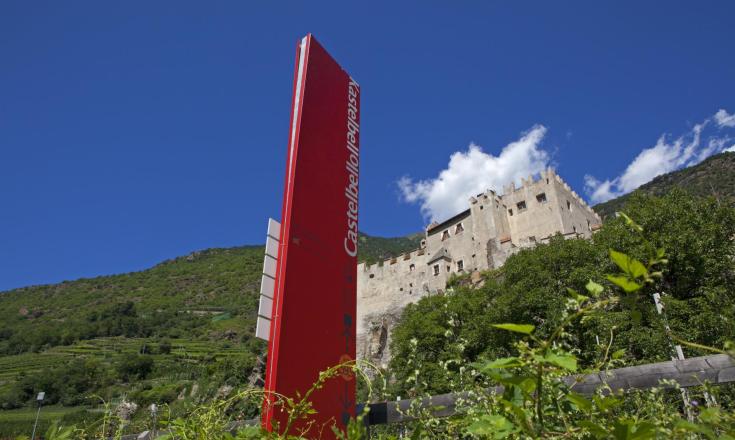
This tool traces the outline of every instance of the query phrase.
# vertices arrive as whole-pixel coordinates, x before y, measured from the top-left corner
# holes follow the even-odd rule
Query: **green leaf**
[[[574,372],[577,368],[577,360],[575,356],[570,354],[557,354],[549,351],[543,359],[548,363],[562,368]]]
[[[628,419],[618,419],[613,426],[613,435],[616,440],[647,440],[656,438],[656,426],[652,423],[645,421],[639,421]]]
[[[588,299],[590,298],[588,297],[580,294],[573,289],[567,287],[567,291],[570,296],[576,301],[581,304],[582,303]]]
[[[618,214],[624,218],[627,225],[632,228],[639,232],[643,232],[643,228],[639,225],[627,215],[623,212],[618,212]]]
[[[499,358],[481,365],[479,367],[480,370],[483,371],[491,369],[497,369],[512,368],[524,365],[518,357],[508,357],[506,358]]]
[[[699,415],[700,419],[706,423],[715,424],[720,422],[721,418],[721,414],[719,409],[715,407],[710,407],[712,408],[707,408],[701,411]]]
[[[678,431],[691,432],[703,434],[708,438],[713,440],[718,438],[722,439],[723,437],[719,437],[709,428],[703,425],[691,422],[684,420],[679,420],[673,428]]]
[[[642,317],[642,313],[638,310],[632,310],[631,313],[631,317],[632,321],[636,324],[640,324]]]
[[[598,296],[603,292],[604,288],[599,284],[591,280],[589,280],[585,287],[586,287],[587,291],[593,296],[597,297]]]
[[[492,439],[503,439],[518,431],[514,424],[504,417],[500,415],[494,415],[484,414],[476,421],[467,427],[467,432],[473,435],[480,436],[486,436]]]
[[[590,421],[583,420],[579,422],[579,426],[585,428],[593,435],[597,438],[602,439],[608,439],[608,433],[606,429],[600,425]]]
[[[643,286],[630,279],[626,277],[620,276],[607,275],[608,280],[622,289],[627,293],[631,293],[641,289]]]
[[[567,400],[573,404],[580,410],[584,412],[589,412],[592,408],[592,402],[580,394],[572,392],[570,392],[566,397]]]
[[[622,359],[625,355],[625,349],[621,349],[612,353],[611,358],[615,360],[620,359]]]
[[[492,324],[493,327],[513,332],[525,334],[529,335],[535,330],[535,326],[527,324]]]
[[[622,271],[634,279],[642,277],[648,274],[648,271],[644,265],[639,261],[630,257],[626,254],[610,249],[609,252],[611,258]]]
[[[606,412],[611,409],[621,405],[622,402],[618,398],[611,396],[607,396],[603,397],[595,395],[593,399],[597,408],[602,411]]]
[[[527,395],[529,395],[535,391],[537,386],[537,379],[535,376],[525,375],[514,375],[505,378],[502,382],[503,385],[513,386],[518,387],[521,391]]]

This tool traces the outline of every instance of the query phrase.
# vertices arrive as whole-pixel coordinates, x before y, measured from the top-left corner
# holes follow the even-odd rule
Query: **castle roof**
[[[470,216],[470,209],[466,209],[468,210],[463,211],[448,219],[438,224],[434,223],[430,224],[427,230],[427,234],[431,235],[448,226],[458,221]]]
[[[441,259],[446,259],[452,262],[452,258],[448,251],[443,247],[436,252],[436,254],[427,262],[427,266]]]

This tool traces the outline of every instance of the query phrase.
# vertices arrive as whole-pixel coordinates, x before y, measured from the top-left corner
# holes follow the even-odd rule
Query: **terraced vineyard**
[[[265,343],[253,338],[263,255],[263,246],[245,246],[233,248],[205,250],[163,262],[150,269],[139,272],[69,281],[53,285],[35,286],[0,293],[0,439],[23,433],[32,421],[34,392],[45,390],[52,404],[67,402],[63,410],[44,412],[48,416],[78,417],[72,420],[76,424],[86,411],[79,405],[98,405],[90,396],[100,396],[112,402],[125,397],[144,405],[154,402],[168,403],[174,408],[215,394],[224,386],[240,386],[248,382],[257,358],[265,353]],[[360,260],[398,254],[417,245],[416,237],[389,239],[362,235]]]
[[[7,389],[14,380],[22,373],[27,374],[37,372],[66,363],[68,360],[81,357],[92,357],[110,364],[123,354],[139,353],[142,347],[147,345],[155,351],[158,344],[148,339],[138,338],[111,337],[113,338],[100,338],[82,342],[69,346],[55,347],[40,353],[26,353],[18,355],[0,357],[0,392]],[[210,341],[192,341],[184,339],[171,340],[171,352],[166,354],[150,354],[157,364],[176,363],[197,363],[217,361],[227,358],[243,355],[243,347],[226,343],[214,343]]]

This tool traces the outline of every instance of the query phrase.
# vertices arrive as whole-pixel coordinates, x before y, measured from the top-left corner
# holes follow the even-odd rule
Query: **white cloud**
[[[436,178],[416,181],[404,176],[397,183],[404,200],[411,203],[419,203],[424,216],[433,221],[441,221],[466,209],[468,198],[489,189],[501,190],[503,186],[513,182],[519,182],[520,178],[541,172],[549,165],[549,154],[539,147],[547,131],[543,125],[535,125],[517,140],[505,146],[497,157],[484,151],[480,146],[471,143],[467,151],[459,151],[452,154],[446,169],[442,170]]]
[[[735,127],[735,114],[728,114],[727,110],[721,109],[714,116],[715,120],[720,127]]]
[[[585,191],[589,196],[592,203],[603,202],[627,193],[658,176],[684,167],[696,164],[710,156],[725,151],[730,151],[734,146],[729,149],[725,150],[726,145],[732,138],[728,136],[723,136],[719,133],[708,137],[706,142],[702,142],[703,133],[712,120],[721,128],[735,127],[735,115],[730,115],[724,110],[719,110],[714,116],[696,125],[687,133],[670,141],[668,135],[662,135],[653,147],[643,149],[627,167],[622,174],[614,178],[602,181],[590,175],[585,175]]]
[[[735,144],[730,147],[724,150],[724,151],[729,152],[735,152]]]

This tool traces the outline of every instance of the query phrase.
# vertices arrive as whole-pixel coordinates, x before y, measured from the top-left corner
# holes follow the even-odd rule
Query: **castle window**
[[[409,269],[410,272],[413,272],[415,270],[415,266],[414,264],[410,264]]]
[[[536,242],[536,237],[534,236],[529,236],[529,241],[532,242]]]
[[[548,186],[549,182],[549,180],[547,177],[546,179],[546,183]]]
[[[435,276],[439,275],[440,271],[440,266],[438,264],[433,266],[433,272],[434,276]]]
[[[451,267],[448,265],[446,266],[447,272],[450,272],[451,271]]]
[[[462,223],[458,223],[456,226],[455,231],[455,235],[460,233],[464,231],[463,225]]]
[[[516,204],[516,205],[519,212],[525,211],[527,207],[525,201],[521,201]]]
[[[513,211],[512,209],[508,209],[508,212],[509,216],[513,216]]]
[[[443,241],[449,238],[450,237],[449,232],[450,231],[447,230],[443,231],[441,239]]]
[[[536,197],[538,203],[543,204],[547,203],[547,199],[545,193],[540,193],[542,194],[538,194]]]
[[[576,226],[573,226],[573,232],[576,233],[577,231]]]
[[[593,230],[591,228],[591,224],[589,220],[587,220],[588,231],[589,229],[589,231]]]
[[[568,200],[566,202],[567,208],[570,212],[571,210],[571,204]]]
[[[461,272],[462,270],[463,272],[463,260],[458,260],[457,263],[457,270]]]
[[[371,278],[374,278],[375,275],[374,274],[370,274],[369,277],[369,278],[373,279]]]
[[[481,204],[480,209],[481,210],[485,209],[484,208]]]

